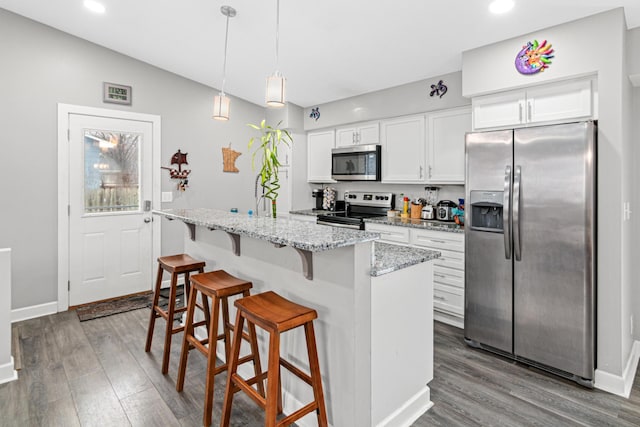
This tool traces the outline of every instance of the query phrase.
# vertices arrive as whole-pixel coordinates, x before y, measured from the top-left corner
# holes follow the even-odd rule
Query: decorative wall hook
[[[188,164],[187,159],[187,153],[182,153],[180,149],[171,157],[170,165],[178,164],[178,168],[176,169],[169,167],[160,167],[163,169],[169,170],[170,178],[179,180],[177,185],[177,189],[181,191],[185,191],[188,186],[188,175],[190,174],[191,170],[186,169],[182,170],[182,164]]]

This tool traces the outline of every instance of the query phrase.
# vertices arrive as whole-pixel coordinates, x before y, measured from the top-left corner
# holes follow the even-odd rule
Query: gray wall
[[[630,260],[629,241],[624,237],[629,231],[629,222],[623,223],[620,211],[624,200],[629,200],[631,192],[631,168],[623,159],[631,156],[629,134],[630,89],[626,80],[625,49],[626,26],[623,9],[615,10],[543,30],[463,53],[463,93],[468,96],[494,92],[589,74],[597,74],[599,91],[598,176],[598,205],[600,215],[598,221],[598,323],[597,327],[598,347],[598,368],[616,375],[621,375],[631,350],[630,318],[631,312],[630,288]],[[555,47],[555,57],[549,70],[532,76],[519,75],[513,65],[515,56],[525,42],[546,39]],[[585,55],[585,46],[589,46],[589,52],[598,52],[598,55]]]
[[[338,126],[344,124],[395,117],[412,114],[458,107],[470,104],[470,100],[462,96],[462,72],[456,72],[365,94],[311,107],[304,110],[304,127],[306,131]],[[440,79],[448,88],[445,95],[441,97],[430,95],[432,84],[437,84]],[[316,120],[310,117],[311,109],[319,106],[320,112],[320,118]]]
[[[193,170],[187,192],[179,193],[164,170],[162,177],[162,191],[174,191],[174,202],[162,204],[164,208],[201,206],[228,209],[232,205],[244,211],[253,206],[253,185],[255,174],[251,169],[247,143],[253,131],[245,125],[250,122],[257,123],[264,117],[264,108],[236,98],[231,99],[231,118],[229,122],[218,122],[211,119],[213,97],[218,91],[120,54],[0,9],[0,50],[2,57],[0,76],[4,84],[0,106],[0,126],[2,134],[4,188],[0,213],[0,246],[13,248],[13,280],[12,309],[57,301],[57,103],[64,103],[156,114],[162,116],[162,163],[167,166],[171,156],[178,148],[188,153],[189,167]],[[102,103],[101,93],[104,80],[133,86],[133,105],[128,107]],[[182,251],[184,225],[163,220],[162,254]],[[244,154],[236,161],[240,173],[222,173],[222,147],[230,145]]]
[[[635,183],[635,191],[632,191],[631,202],[632,209],[630,238],[631,242],[631,260],[640,260],[640,218],[640,192],[636,189],[640,180],[640,171],[637,165],[640,164],[640,87],[633,88],[633,107],[631,121],[632,122],[630,140],[632,149],[632,153],[630,159],[631,164],[636,166],[632,168],[631,182]],[[640,27],[629,31],[627,35],[627,49],[626,54],[628,71],[629,75],[635,76],[640,79]],[[640,340],[640,288],[638,267],[632,267],[633,271],[631,277],[631,304],[634,316],[633,337],[636,340]]]

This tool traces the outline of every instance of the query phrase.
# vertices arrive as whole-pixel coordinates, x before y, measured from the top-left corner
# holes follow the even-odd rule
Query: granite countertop
[[[178,219],[190,224],[213,228],[231,233],[267,241],[278,244],[312,252],[324,251],[380,239],[379,233],[319,225],[312,223],[281,218],[259,217],[250,217],[246,215],[208,208],[197,208],[195,209],[177,209],[153,210],[153,214],[162,215],[170,219]]]
[[[374,250],[371,272],[371,276],[380,276],[386,274],[417,264],[435,259],[441,256],[440,252],[436,251],[411,247],[396,245],[379,242],[374,242]]]
[[[289,214],[296,215],[300,215],[315,216],[322,215],[330,213],[345,212],[343,211],[336,211],[322,210],[310,209],[307,209],[303,210],[289,211]]]
[[[434,220],[428,220],[393,217],[375,217],[363,219],[367,223],[372,223],[406,227],[429,230],[441,231],[457,233],[464,233],[464,226],[457,225],[453,222],[446,222]]]

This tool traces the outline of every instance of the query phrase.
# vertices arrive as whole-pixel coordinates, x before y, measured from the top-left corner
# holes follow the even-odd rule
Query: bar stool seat
[[[213,406],[214,386],[214,376],[227,370],[231,349],[231,331],[236,336],[249,342],[251,350],[250,354],[240,359],[240,364],[253,361],[256,375],[261,372],[261,368],[256,336],[255,327],[249,326],[247,333],[230,323],[229,316],[228,298],[234,296],[249,297],[252,286],[252,282],[240,279],[231,275],[222,269],[205,273],[193,275],[191,279],[192,287],[187,307],[187,312],[176,388],[179,392],[183,390],[188,356],[191,349],[196,348],[207,357],[207,373],[205,389],[205,399],[203,421],[203,426],[209,426],[211,422]],[[211,311],[207,337],[200,340],[195,335],[195,327],[199,324],[193,322],[198,292],[202,295],[203,300],[207,298],[212,298]],[[224,340],[225,362],[216,367],[216,348],[218,340]],[[218,326],[221,307],[223,332],[218,335]],[[264,390],[263,381],[257,383],[259,393],[264,396]]]
[[[172,335],[183,331],[184,327],[173,327],[175,314],[186,311],[186,306],[177,308],[176,307],[177,281],[180,274],[184,275],[184,295],[186,299],[190,292],[190,274],[196,272],[203,273],[206,262],[197,260],[186,254],[181,254],[177,255],[158,257],[158,269],[153,298],[146,342],[145,351],[149,352],[151,348],[156,318],[161,317],[166,321],[165,337],[162,367],[162,373],[165,374],[168,372]],[[171,276],[170,286],[169,290],[170,292],[167,311],[158,305],[162,281],[164,271],[168,272]],[[205,314],[205,321],[200,324],[208,326],[209,315],[208,302],[204,298],[201,307]]]
[[[269,333],[268,370],[249,379],[243,379],[236,373],[239,362],[240,339],[234,335],[233,347],[228,370],[228,376],[223,407],[221,426],[225,427],[229,426],[233,396],[236,392],[243,391],[265,410],[265,426],[271,427],[289,425],[315,410],[319,427],[324,427],[328,425],[320,372],[313,322],[317,317],[317,312],[310,308],[297,304],[282,297],[274,292],[270,291],[236,300],[234,304],[237,309],[236,328],[242,328],[245,320],[250,327],[256,325]],[[277,415],[282,412],[282,402],[280,372],[281,365],[313,388],[314,400],[293,413],[277,421]],[[289,362],[280,357],[280,337],[281,333],[304,325],[310,371],[309,375]],[[251,385],[267,377],[267,392],[264,398]]]

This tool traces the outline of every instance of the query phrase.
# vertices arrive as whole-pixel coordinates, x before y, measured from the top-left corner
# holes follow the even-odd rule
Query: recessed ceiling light
[[[514,1],[512,0],[494,0],[491,4],[490,2],[489,8],[490,12],[494,13],[495,14],[500,14],[505,13],[512,9],[514,6]]]
[[[105,6],[102,4],[96,1],[92,0],[85,0],[84,2],[84,6],[91,11],[95,13],[99,13],[101,14],[105,12]]]

